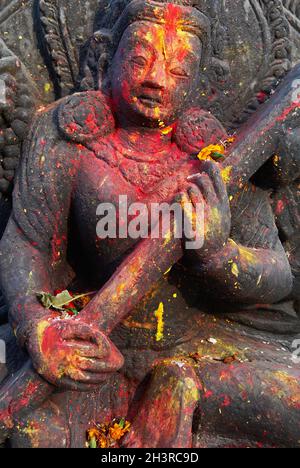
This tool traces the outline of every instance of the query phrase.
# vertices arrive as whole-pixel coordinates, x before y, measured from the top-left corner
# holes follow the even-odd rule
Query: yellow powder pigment
[[[229,167],[224,168],[221,172],[222,177],[225,184],[228,184],[230,182],[230,178],[232,170],[233,169],[232,166],[227,166]]]
[[[164,337],[164,321],[163,317],[164,313],[164,304],[161,302],[159,305],[158,309],[156,310],[154,314],[157,319],[157,326],[156,341],[161,341]]]

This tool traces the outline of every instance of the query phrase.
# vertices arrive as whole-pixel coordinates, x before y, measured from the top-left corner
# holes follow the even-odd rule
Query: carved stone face
[[[165,26],[147,21],[137,22],[128,27],[122,38],[112,64],[111,71],[112,95],[117,116],[125,118],[133,123],[151,127],[166,125],[170,125],[184,109],[186,101],[195,83],[199,70],[202,48],[201,40],[196,36],[179,28],[177,22],[171,20]]]

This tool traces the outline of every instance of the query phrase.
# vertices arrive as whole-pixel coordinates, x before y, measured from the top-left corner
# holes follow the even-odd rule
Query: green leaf
[[[66,290],[57,295],[52,297],[52,305],[55,309],[59,309],[63,308],[63,306],[67,305],[73,301],[73,298],[70,293]]]
[[[120,428],[123,429],[124,429],[126,421],[125,418],[122,418],[119,423]]]
[[[95,437],[92,437],[89,441],[89,448],[93,449],[97,449],[97,441]]]
[[[69,292],[67,290],[62,292],[55,296],[52,295],[48,293],[40,292],[42,293],[37,293],[37,296],[41,303],[45,308],[49,309],[52,307],[58,310],[62,310],[64,306],[68,304],[73,301],[73,299]]]
[[[50,309],[51,307],[57,310],[64,310],[64,307],[72,302],[77,300],[83,297],[95,294],[95,292],[87,293],[79,295],[72,297],[68,290],[66,290],[54,296],[49,293],[40,292],[36,294],[41,303],[45,308]]]
[[[224,158],[224,154],[218,153],[219,152],[214,152],[213,151],[212,156],[214,159],[219,159]]]
[[[41,303],[45,308],[50,309],[52,306],[53,301],[53,297],[52,295],[48,293],[43,293],[37,293],[37,297]]]

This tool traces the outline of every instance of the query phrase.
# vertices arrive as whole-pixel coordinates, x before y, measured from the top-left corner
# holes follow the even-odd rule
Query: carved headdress
[[[148,21],[166,25],[167,22],[172,21],[176,22],[179,29],[193,33],[199,37],[203,45],[206,58],[209,54],[210,38],[210,23],[207,17],[193,6],[194,2],[186,0],[175,0],[169,1],[155,0],[132,0],[126,7],[113,28],[114,41],[119,42],[122,35],[129,25],[137,21]]]

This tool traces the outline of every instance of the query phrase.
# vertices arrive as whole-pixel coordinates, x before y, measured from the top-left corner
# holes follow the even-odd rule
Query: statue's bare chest
[[[114,171],[119,177],[119,183],[121,187],[126,184],[134,190],[146,193],[152,191],[157,184],[179,171],[183,164],[189,160],[189,156],[178,149],[175,144],[171,144],[167,150],[156,153],[149,153],[145,150],[137,151],[123,147],[112,137],[99,143],[92,143],[91,148],[97,159],[105,163],[109,172]]]
[[[177,165],[165,161],[152,163],[126,158],[112,161],[107,154],[103,157],[96,157],[91,153],[82,160],[73,197],[73,210],[77,231],[81,240],[81,244],[92,262],[98,261],[107,265],[120,260],[123,256],[138,240],[120,233],[121,216],[125,215],[134,203],[142,203],[148,206],[151,200],[155,201],[156,188],[168,178],[172,177],[184,162],[178,161]],[[110,211],[111,215],[111,225],[107,226],[112,232],[107,238],[99,236],[97,229],[100,219]],[[129,221],[132,216],[128,215]]]

